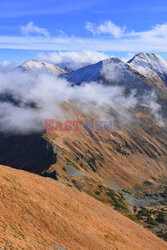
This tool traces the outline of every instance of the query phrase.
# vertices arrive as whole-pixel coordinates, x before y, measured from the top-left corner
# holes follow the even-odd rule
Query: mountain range
[[[162,126],[158,119],[148,108],[142,106],[135,108],[131,108],[123,114],[119,115],[120,110],[115,110],[111,107],[106,111],[110,120],[121,118],[121,130],[117,131],[104,130],[104,131],[85,130],[83,125],[81,131],[50,131],[34,132],[27,134],[0,133],[0,161],[1,167],[0,178],[1,182],[0,189],[0,204],[1,208],[0,217],[0,243],[2,247],[9,249],[17,248],[52,249],[56,248],[61,249],[166,249],[166,243],[154,235],[156,235],[167,241],[167,131],[166,122]],[[167,102],[167,61],[159,56],[151,53],[140,53],[127,62],[114,57],[81,68],[74,71],[68,72],[53,64],[36,60],[30,60],[19,66],[17,70],[37,75],[41,72],[45,74],[53,74],[53,79],[66,79],[70,82],[72,86],[84,84],[100,83],[104,86],[121,86],[128,92],[133,89],[137,89],[137,94],[144,91],[154,90],[158,93],[165,115]],[[73,102],[69,101],[61,103],[62,110],[69,114],[72,119],[76,119],[82,122],[86,119],[96,121],[100,119],[100,108],[104,111],[107,107],[92,106],[97,109],[97,113],[89,112],[92,108],[89,103],[82,104],[82,110]],[[9,98],[8,96],[0,101],[6,103]],[[23,104],[15,103],[18,107]],[[32,104],[33,109],[38,108]],[[22,220],[27,222],[23,225]]]
[[[167,98],[167,60],[163,58],[158,55],[151,53],[141,53],[136,55],[131,59],[129,61],[125,62],[118,58],[113,57],[99,62],[98,63],[89,65],[70,72],[67,72],[62,68],[52,63],[44,62],[37,60],[30,60],[22,64],[18,68],[24,71],[33,72],[48,72],[55,75],[58,75],[66,79],[74,85],[79,85],[82,83],[99,82],[106,85],[115,85],[124,86],[127,91],[133,89],[144,90],[148,90],[152,88],[158,92],[162,98]]]

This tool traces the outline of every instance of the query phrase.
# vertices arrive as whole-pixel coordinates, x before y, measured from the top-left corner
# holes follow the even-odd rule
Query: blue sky
[[[83,51],[88,51],[102,53],[102,57],[105,55],[114,56],[118,56],[122,58],[127,58],[141,51],[157,53],[167,58],[167,0],[143,0],[137,1],[125,0],[66,0],[62,1],[58,0],[16,0],[6,0],[0,2],[0,61],[16,61],[21,62],[31,58],[38,58],[42,56],[48,60],[51,56],[53,60],[52,53],[64,53],[76,51],[78,53],[83,53]],[[63,54],[64,59],[66,54]]]

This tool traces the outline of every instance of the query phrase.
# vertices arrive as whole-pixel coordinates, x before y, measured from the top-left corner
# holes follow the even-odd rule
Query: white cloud
[[[82,51],[86,50],[93,51],[109,52],[116,51],[123,51],[130,52],[134,53],[143,51],[144,52],[167,52],[167,23],[159,25],[158,24],[146,31],[136,32],[138,31],[122,32],[120,37],[107,36],[103,36],[102,34],[97,37],[95,36],[91,38],[84,37],[68,36],[61,35],[57,36],[41,36],[0,36],[0,48],[16,49],[39,50],[47,51],[51,50],[58,51]],[[119,31],[116,35],[118,36]],[[44,34],[47,35],[47,33]]]
[[[24,26],[20,26],[22,27],[20,29],[22,34],[27,36],[32,35],[42,35],[46,37],[50,36],[49,35],[49,33],[45,28],[41,28],[35,25],[34,24],[32,21],[28,23]]]
[[[94,34],[98,33],[96,32],[96,28],[94,24],[90,22],[87,22],[85,26],[86,29]]]
[[[75,70],[76,69],[89,64],[92,64],[105,59],[109,56],[105,54],[101,52],[101,53],[99,52],[87,50],[82,50],[84,51],[78,51],[62,52],[62,51],[45,54],[40,54],[39,57],[40,59],[50,61],[57,64],[62,64],[68,68]]]
[[[97,26],[94,24],[90,22],[87,22],[86,25],[86,29],[93,33],[94,34],[109,34],[116,38],[118,38],[124,35],[125,29],[125,27],[122,28],[118,26],[111,21],[107,21]]]
[[[111,21],[107,21],[103,23],[98,25],[92,24],[94,23],[87,22],[85,27],[87,27],[85,28],[94,34],[94,35],[97,34],[107,34],[111,35],[116,39],[124,38],[130,39],[131,43],[133,38],[134,43],[139,40],[143,42],[144,43],[157,44],[157,47],[161,42],[161,44],[164,43],[166,44],[167,32],[167,23],[161,24],[157,24],[150,29],[150,30],[138,32],[137,31],[133,31],[127,32],[125,26],[124,27],[120,27],[115,24]],[[141,44],[140,44],[141,46],[143,45]]]
[[[11,71],[12,72],[4,73],[0,72],[0,94],[3,94],[7,93],[12,95],[14,99],[20,102],[18,105],[9,101],[0,101],[0,131],[5,132],[29,133],[43,130],[43,120],[46,119],[66,120],[71,119],[71,115],[70,111],[63,108],[62,103],[74,103],[78,110],[87,114],[95,114],[102,118],[107,117],[111,118],[111,107],[118,116],[120,120],[124,123],[131,120],[131,116],[127,109],[131,108],[135,108],[138,103],[138,100],[135,96],[135,92],[133,92],[127,96],[124,95],[124,88],[117,86],[105,86],[98,83],[86,83],[79,86],[72,87],[66,80],[52,75],[46,74],[33,75],[25,72]],[[158,113],[159,107],[156,103],[156,99],[151,97],[145,100],[149,100],[149,104],[145,104],[146,108],[149,105],[152,111]],[[37,108],[32,107],[33,102]]]
[[[7,72],[15,68],[19,65],[18,62],[14,62],[4,61],[0,63],[0,72]]]
[[[164,24],[160,25],[158,24],[153,27],[149,30],[144,32],[132,32],[128,35],[132,36],[136,36],[135,35],[139,36],[144,40],[150,42],[153,38],[154,40],[152,41],[157,42],[157,46],[159,42],[160,41],[164,40],[164,43],[167,38],[167,23]]]
[[[134,52],[141,51],[160,51],[167,52],[167,39],[160,39],[158,45],[154,40],[148,41],[141,40],[141,38],[137,38],[133,39],[129,38],[125,39],[107,39],[99,38],[101,39],[92,38],[66,37],[48,37],[50,38],[42,37],[30,37],[8,36],[0,36],[0,48],[16,49],[33,50],[41,50],[45,51],[54,50],[63,50],[67,51],[82,50],[101,51],[105,52],[120,51]]]

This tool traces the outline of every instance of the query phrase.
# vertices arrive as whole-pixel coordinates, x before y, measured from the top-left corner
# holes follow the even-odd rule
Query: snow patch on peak
[[[156,54],[152,53],[140,53],[136,55],[135,56],[127,62],[130,64],[136,64],[140,65],[141,64],[142,66],[142,63],[146,63],[150,65],[156,65],[157,63],[161,63],[161,64],[165,63],[166,65],[167,61],[167,60],[163,58]]]
[[[100,72],[102,68],[103,64],[103,61],[100,61],[100,62],[83,67],[75,71],[73,71],[69,73],[63,75],[67,80],[75,84],[79,84],[83,82],[89,82],[98,81],[100,76]]]
[[[107,59],[108,61],[108,63],[103,63],[103,66],[101,72],[100,72],[102,77],[103,76],[108,83],[117,84],[126,84],[130,85],[135,83],[136,82],[140,82],[140,76],[136,70],[134,69],[128,64],[124,62],[117,58],[110,58],[112,59]]]
[[[75,71],[62,75],[64,77],[75,85],[76,84],[80,84],[84,82],[94,82],[94,81],[102,83],[108,85],[113,85],[126,86],[127,89],[132,89],[136,88],[145,89],[149,88],[145,83],[143,80],[143,76],[142,76],[134,69],[128,64],[124,62],[117,58],[109,58],[92,65],[86,66]]]
[[[41,72],[46,72],[56,75],[62,74],[67,72],[56,65],[51,63],[45,62],[38,60],[29,60],[27,61],[18,67],[20,69],[24,71],[33,72],[33,73],[37,73],[43,71]]]
[[[165,82],[167,83],[167,60],[153,53],[140,53],[135,56],[130,60],[128,62],[129,66],[130,65],[142,74],[146,76],[152,77],[156,75],[160,78]]]
[[[110,57],[112,58],[103,59],[105,60],[101,61],[103,65],[112,64],[120,63],[124,63],[125,62],[121,61],[122,60],[116,57]]]

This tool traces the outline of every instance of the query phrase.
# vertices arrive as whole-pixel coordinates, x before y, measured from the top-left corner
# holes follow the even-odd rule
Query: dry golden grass
[[[109,207],[89,196],[72,188],[69,188],[62,184],[50,179],[42,177],[19,170],[4,166],[0,166],[0,247],[3,249],[56,249],[53,244],[69,249],[94,249],[98,250],[105,249],[143,249],[155,250],[167,249],[167,244],[162,240],[140,226]]]

